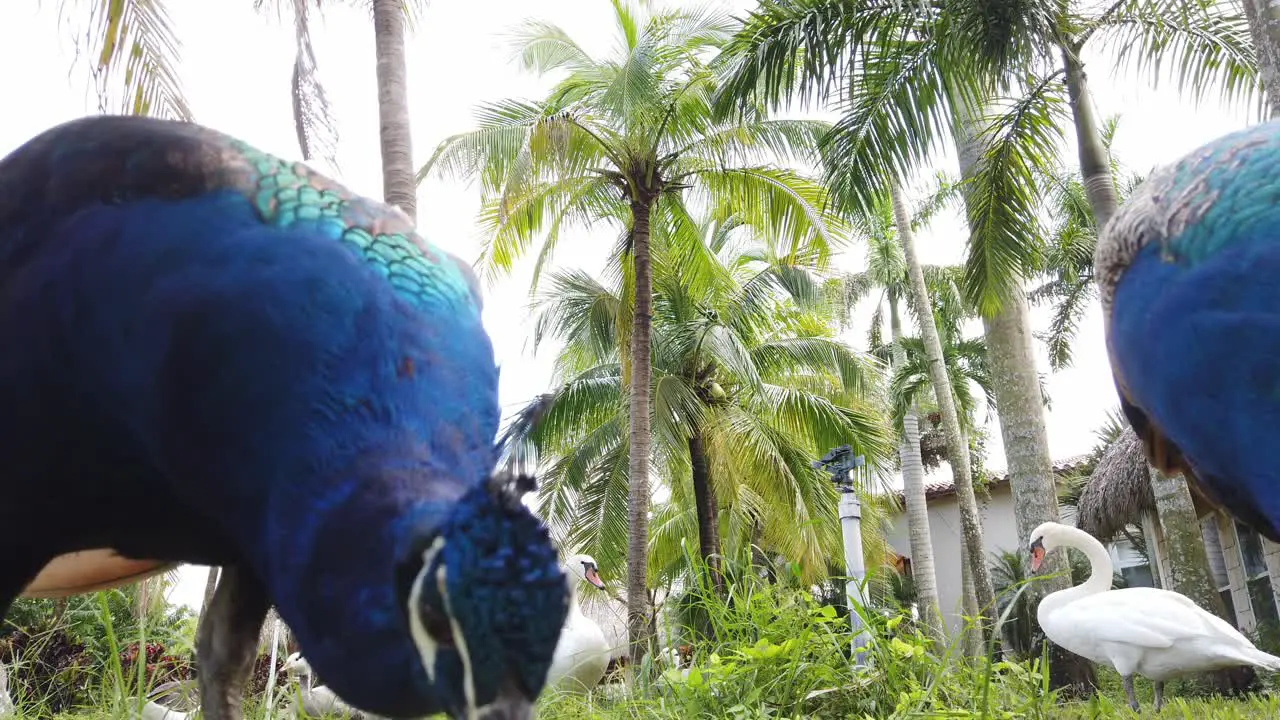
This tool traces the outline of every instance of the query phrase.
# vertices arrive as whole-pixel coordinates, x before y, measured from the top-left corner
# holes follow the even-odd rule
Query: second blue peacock
[[[1123,409],[1145,447],[1152,464],[1166,473],[1183,473],[1203,496],[1271,539],[1280,542],[1280,469],[1272,455],[1280,425],[1280,123],[1269,122],[1217,139],[1149,177],[1104,228],[1095,253],[1096,275],[1101,293],[1109,354]]]
[[[0,162],[0,495],[0,618],[19,595],[51,597],[127,583],[182,562],[223,566],[222,578],[201,627],[197,660],[205,718],[235,720],[266,610],[274,603],[317,672],[348,703],[383,717],[406,718],[441,712],[467,720],[528,717],[544,683],[568,606],[568,587],[546,528],[520,501],[531,486],[523,479],[495,473],[498,422],[497,371],[471,270],[423,240],[401,211],[361,197],[309,169],[197,125],[139,118],[93,116],[39,134]]]

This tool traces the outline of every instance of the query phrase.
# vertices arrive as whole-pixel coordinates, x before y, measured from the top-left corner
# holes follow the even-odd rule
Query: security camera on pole
[[[846,592],[849,602],[854,664],[861,665],[865,663],[863,648],[869,643],[870,637],[858,612],[865,611],[867,604],[864,592],[866,575],[863,556],[860,526],[861,512],[857,491],[853,483],[852,471],[865,465],[865,457],[854,456],[850,445],[842,445],[830,451],[819,460],[811,464],[815,469],[828,469],[832,481],[840,492],[839,511],[841,522],[846,573]]]

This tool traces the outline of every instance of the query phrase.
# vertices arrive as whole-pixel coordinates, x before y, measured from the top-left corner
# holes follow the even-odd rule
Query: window
[[[1155,587],[1154,579],[1149,566],[1145,564],[1121,568],[1120,572],[1126,583],[1127,587]]]
[[[1107,546],[1115,569],[1122,577],[1128,587],[1154,587],[1153,572],[1146,558],[1127,537],[1121,536]]]
[[[1246,578],[1253,579],[1268,573],[1263,553],[1261,539],[1257,532],[1237,521],[1235,525],[1238,538],[1241,558]]]
[[[1237,521],[1235,527],[1238,538],[1242,566],[1246,579],[1247,588],[1257,624],[1269,623],[1274,625],[1280,622],[1280,613],[1278,613],[1269,573],[1266,566],[1261,538],[1257,532]]]
[[[1201,531],[1205,544],[1207,558],[1211,577],[1213,584],[1223,601],[1226,611],[1228,620],[1234,626],[1239,626],[1230,589],[1230,582],[1225,564],[1223,548],[1215,513],[1200,518]]]

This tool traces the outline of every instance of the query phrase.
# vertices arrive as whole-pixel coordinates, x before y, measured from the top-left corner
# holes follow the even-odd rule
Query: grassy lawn
[[[711,594],[691,602],[666,633],[673,641],[693,645],[693,666],[686,671],[653,666],[647,658],[629,691],[620,683],[605,684],[589,695],[548,691],[538,704],[542,720],[642,720],[779,720],[797,718],[960,718],[1039,719],[1152,718],[1280,720],[1280,697],[1273,677],[1262,677],[1247,698],[1210,696],[1198,680],[1185,680],[1167,684],[1167,705],[1159,715],[1152,713],[1152,685],[1142,678],[1136,683],[1143,714],[1135,714],[1125,706],[1119,677],[1108,668],[1097,668],[1100,693],[1087,701],[1064,702],[1049,691],[1042,663],[1035,658],[1013,662],[960,657],[952,648],[936,649],[904,615],[869,615],[871,639],[860,667],[851,662],[849,624],[836,608],[820,603],[810,592],[763,583],[734,586],[728,600]],[[133,704],[113,699],[142,696],[141,672],[124,671],[118,664],[91,663],[78,669],[81,691],[56,714],[24,683],[17,720],[52,717],[81,720],[134,717]],[[245,720],[264,720],[262,688],[246,699]],[[65,669],[46,679],[47,692],[61,692],[70,677]]]

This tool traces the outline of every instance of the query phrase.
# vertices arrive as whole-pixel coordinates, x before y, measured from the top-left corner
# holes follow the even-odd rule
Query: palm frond
[[[1085,37],[1096,36],[1099,45],[1116,53],[1117,70],[1145,71],[1153,83],[1171,75],[1180,91],[1189,92],[1196,102],[1202,101],[1207,91],[1214,89],[1227,101],[1260,101],[1262,88],[1257,69],[1257,60],[1247,21],[1237,3],[1224,3],[1213,0],[1123,0],[1088,26]]]
[[[180,43],[163,0],[60,0],[59,14],[81,13],[88,2],[88,28],[77,43],[89,59],[101,111],[153,116],[190,121],[192,116],[177,69],[180,64]]]
[[[987,315],[994,313],[1021,279],[1032,276],[1040,266],[1040,253],[1043,243],[1039,227],[1039,198],[1036,187],[1037,172],[1049,168],[1061,138],[1063,107],[1060,84],[1042,78],[1029,85],[1028,92],[992,121],[982,140],[984,147],[978,170],[966,188],[969,223],[971,231],[964,286],[967,301]]]
[[[805,248],[818,253],[820,263],[846,242],[839,218],[830,212],[825,189],[822,185],[793,171],[767,166],[752,167],[704,167],[690,169],[687,174],[697,181],[697,188],[703,195],[705,202],[722,213],[735,215],[744,223],[760,230],[763,235],[778,243],[780,254],[799,252]]]
[[[717,58],[717,69],[722,78],[721,87],[716,99],[717,110],[723,115],[734,109],[745,109],[758,100],[775,106],[792,98],[803,105],[824,101],[838,90],[853,68],[862,46],[869,38],[899,35],[902,27],[912,25],[918,12],[930,10],[925,4],[906,4],[889,0],[763,0],[746,18],[741,28]]]

